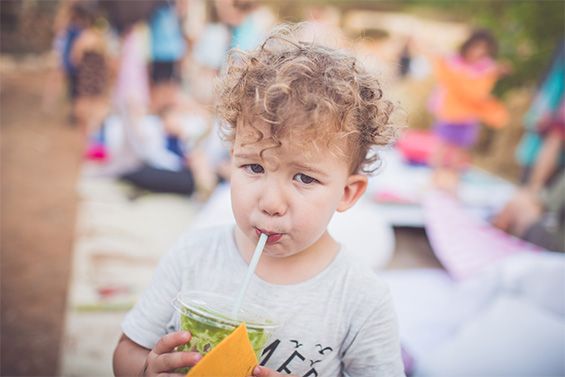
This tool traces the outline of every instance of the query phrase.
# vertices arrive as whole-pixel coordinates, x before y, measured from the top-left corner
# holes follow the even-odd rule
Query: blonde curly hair
[[[380,158],[373,147],[388,145],[395,139],[398,127],[391,123],[392,103],[384,98],[378,80],[364,69],[356,59],[342,51],[298,40],[297,36],[304,25],[298,24],[293,25],[285,24],[275,28],[262,45],[252,52],[230,51],[227,69],[217,83],[217,113],[224,121],[221,133],[225,140],[233,142],[238,128],[249,125],[255,132],[257,142],[265,140],[264,126],[268,129],[270,145],[262,150],[261,155],[265,150],[282,145],[281,140],[318,146],[320,141],[343,158],[349,158],[351,172],[373,173]]]

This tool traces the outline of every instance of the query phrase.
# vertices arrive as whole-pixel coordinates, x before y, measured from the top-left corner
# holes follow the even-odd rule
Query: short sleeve
[[[385,287],[382,291],[381,298],[372,310],[367,310],[365,315],[358,313],[360,322],[354,321],[361,324],[352,328],[349,342],[346,346],[342,359],[344,370],[349,377],[377,376],[396,377],[405,376],[401,355],[397,321],[389,288]]]

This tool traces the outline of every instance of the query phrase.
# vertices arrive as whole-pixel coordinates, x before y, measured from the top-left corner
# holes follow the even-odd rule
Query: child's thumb
[[[267,374],[265,369],[259,366],[256,366],[253,371],[253,377],[268,377],[268,374]]]

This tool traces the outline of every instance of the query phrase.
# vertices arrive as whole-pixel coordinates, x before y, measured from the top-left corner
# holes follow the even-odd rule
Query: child
[[[389,144],[396,129],[389,122],[392,109],[390,102],[383,100],[378,81],[362,69],[355,59],[339,51],[294,40],[296,29],[285,26],[276,30],[261,47],[250,53],[238,52],[230,61],[220,87],[218,111],[226,121],[224,135],[232,145],[231,195],[236,226],[218,228],[185,237],[162,259],[152,284],[122,323],[123,334],[114,353],[114,370],[116,375],[137,375],[152,376],[195,364],[202,356],[188,352],[174,352],[174,348],[190,340],[190,334],[178,332],[178,320],[170,302],[180,290],[193,289],[217,292],[236,297],[261,232],[269,236],[246,300],[264,306],[280,326],[273,335],[254,371],[254,376],[278,376],[290,374],[297,376],[404,376],[396,321],[389,289],[370,271],[349,261],[339,245],[328,233],[327,226],[335,211],[345,211],[354,205],[367,188],[367,175],[379,157],[371,153],[372,146]]]
[[[465,167],[469,159],[467,151],[475,144],[479,131],[479,121],[496,128],[504,126],[508,121],[508,114],[503,105],[493,98],[490,93],[500,75],[508,73],[509,68],[504,65],[497,64],[493,59],[496,55],[497,43],[491,34],[485,30],[477,30],[463,43],[458,54],[452,57],[437,59],[435,69],[439,85],[430,103],[432,112],[436,119],[434,130],[440,141],[440,146],[432,157],[431,165],[436,168],[435,180],[441,186],[454,186],[458,179],[458,175]]]
[[[72,47],[71,59],[76,69],[75,110],[80,126],[87,136],[94,134],[98,129],[109,110],[108,92],[109,70],[106,35],[105,30],[95,22],[95,12],[91,10],[84,22],[85,27]]]

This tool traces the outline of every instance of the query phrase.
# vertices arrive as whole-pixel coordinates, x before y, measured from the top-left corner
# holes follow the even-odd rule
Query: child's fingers
[[[186,367],[195,365],[202,357],[200,354],[193,352],[172,352],[170,353],[166,353],[159,356],[158,365],[157,369],[164,371],[172,371],[178,368]]]
[[[187,343],[190,339],[191,335],[187,332],[175,332],[166,335],[162,337],[154,347],[153,352],[158,355],[171,352],[178,346]]]
[[[298,377],[294,375],[292,375],[282,374],[268,368],[260,366],[256,366],[253,370],[253,374],[249,377]]]
[[[283,376],[283,375],[272,370],[268,368],[259,366],[257,366],[253,369],[253,373],[252,377],[278,377]],[[292,376],[286,376],[289,377],[294,377]]]

